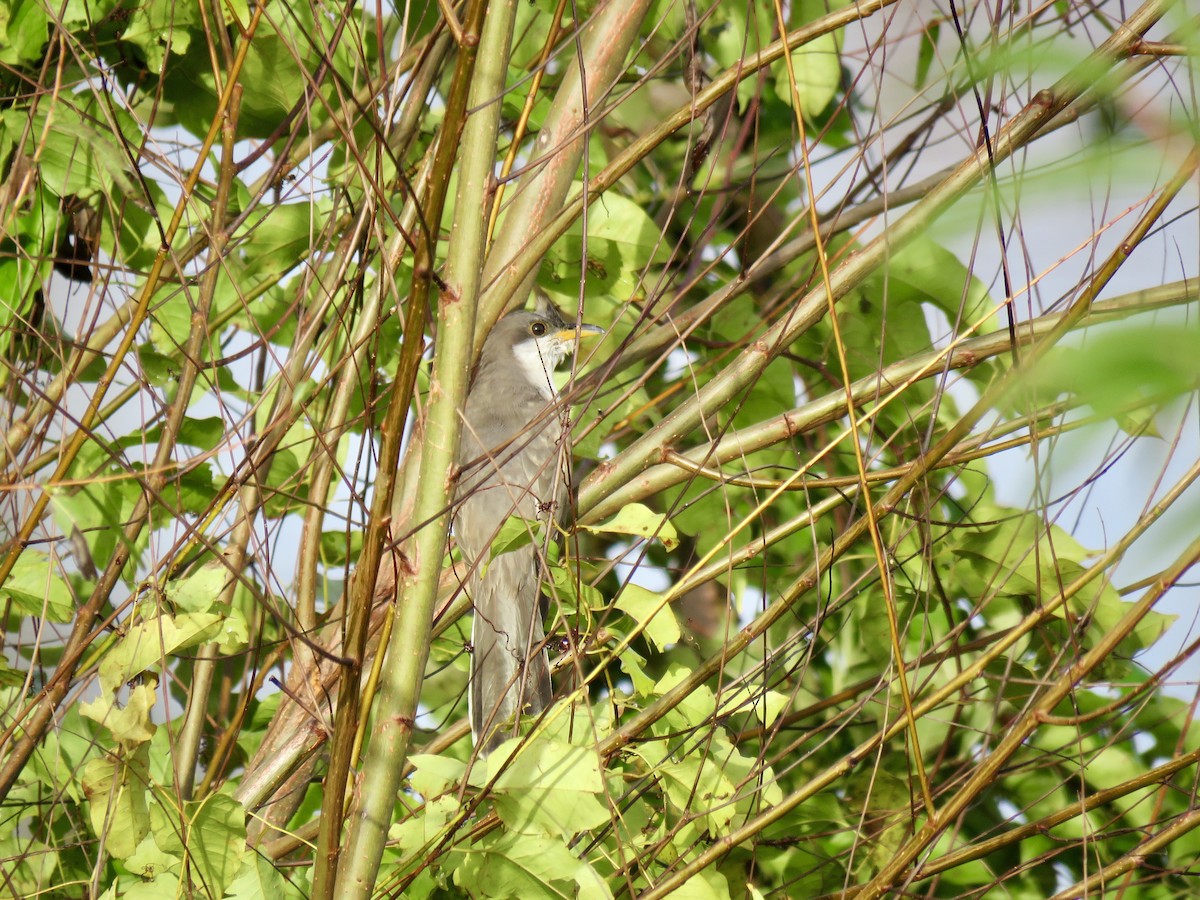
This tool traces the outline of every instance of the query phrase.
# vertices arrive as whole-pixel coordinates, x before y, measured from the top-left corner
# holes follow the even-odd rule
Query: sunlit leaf
[[[56,622],[68,622],[72,617],[75,603],[70,586],[64,578],[59,564],[44,552],[27,549],[18,558],[9,577],[0,587],[0,596],[15,604],[29,616],[44,617]]]
[[[616,598],[615,605],[643,626],[643,633],[659,650],[680,640],[679,625],[670,604],[660,595],[634,584],[627,584]]]
[[[200,882],[208,886],[215,893],[223,895],[227,887],[242,868],[242,862],[248,856],[254,856],[246,849],[245,808],[229,796],[219,793],[189,805],[188,858]]]
[[[805,116],[814,116],[822,112],[835,97],[840,86],[841,69],[836,38],[830,33],[803,45],[792,52],[789,72],[787,63],[783,60],[775,66],[775,92],[789,107],[797,100]]]
[[[609,810],[602,800],[603,785],[598,758],[592,749],[545,739],[533,739],[525,749],[504,762],[496,783],[496,810],[511,829],[526,833],[568,836],[599,826],[609,819]],[[493,755],[493,765],[501,760]]]
[[[95,721],[109,729],[114,739],[130,746],[151,740],[157,728],[150,716],[157,699],[156,683],[151,682],[137,685],[130,690],[128,698],[124,704],[118,704],[113,695],[106,692],[93,701],[79,704],[80,714]]]
[[[100,664],[101,682],[109,692],[174,653],[202,643],[218,633],[222,615],[215,613],[186,613],[179,615],[161,615],[130,627],[114,648],[106,654]]]
[[[678,537],[674,528],[666,516],[654,512],[641,503],[632,503],[626,505],[614,516],[602,524],[581,526],[590,532],[619,534],[658,539],[670,550],[678,544]]]
[[[84,794],[87,798],[91,825],[94,833],[103,840],[106,851],[120,860],[132,855],[151,828],[147,805],[147,776],[144,743],[139,749],[121,757],[95,758],[86,763],[81,773]]]

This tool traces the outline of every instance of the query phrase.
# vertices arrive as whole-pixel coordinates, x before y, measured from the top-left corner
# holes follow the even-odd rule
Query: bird
[[[490,550],[501,525],[512,516],[545,522],[543,535],[556,529],[566,510],[568,481],[563,471],[568,459],[564,446],[569,437],[553,380],[553,372],[575,349],[579,338],[605,333],[599,326],[568,323],[549,300],[540,294],[533,310],[514,310],[500,319],[488,335],[465,403],[458,457],[459,473],[453,531],[468,572],[465,587],[474,610],[468,704],[473,741],[481,757],[515,734],[520,718],[539,715],[551,702],[553,693],[543,624],[539,540],[533,540],[490,559]]]

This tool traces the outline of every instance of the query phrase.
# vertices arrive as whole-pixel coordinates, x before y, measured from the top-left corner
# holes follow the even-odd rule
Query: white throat
[[[552,400],[556,393],[552,379],[554,370],[562,358],[549,346],[539,346],[539,342],[532,340],[525,340],[513,346],[513,354],[518,366],[528,382],[534,386],[545,399]]]

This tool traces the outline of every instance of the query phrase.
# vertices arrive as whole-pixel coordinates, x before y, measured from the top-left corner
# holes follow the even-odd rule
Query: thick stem
[[[493,5],[483,37],[483,65],[476,74],[476,61],[487,2],[473,0],[468,5],[460,48],[429,184],[431,192],[424,210],[424,233],[418,242],[409,312],[425,313],[444,201],[465,123],[469,124],[459,176],[455,228],[450,244],[474,250],[450,277],[463,277],[462,285],[448,280],[439,305],[439,333],[444,340],[435,358],[429,413],[423,431],[420,492],[414,521],[426,523],[402,550],[403,571],[397,627],[392,631],[376,729],[364,762],[364,780],[371,788],[364,793],[346,845],[347,867],[339,872],[341,798],[354,747],[354,722],[343,711],[357,713],[358,692],[357,671],[339,694],[339,716],[331,756],[318,850],[314,897],[368,898],[373,890],[419,697],[448,523],[446,504],[458,433],[457,411],[465,394],[470,366],[470,346],[483,224],[484,196],[494,155],[500,105],[493,101],[467,120],[468,93],[481,101],[498,97],[506,70],[515,2]],[[415,382],[415,368],[412,383],[397,381],[384,430],[384,440],[367,541],[355,586],[356,593],[374,582],[387,514],[392,502],[402,422]],[[405,342],[419,334],[407,325]]]

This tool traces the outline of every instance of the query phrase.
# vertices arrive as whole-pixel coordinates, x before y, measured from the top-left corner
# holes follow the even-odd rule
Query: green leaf
[[[438,755],[428,754],[413,754],[408,761],[415,767],[410,779],[413,789],[425,797],[436,797],[451,787],[460,783],[466,772],[466,764],[461,761]]]
[[[576,294],[582,271],[588,295],[598,297],[616,296],[627,297],[633,292],[647,266],[666,262],[670,253],[658,227],[642,206],[610,189],[590,207],[587,219],[587,239],[585,247],[581,222],[577,222],[547,253],[540,275],[542,284],[549,290],[559,292],[565,283],[567,292]]]
[[[84,762],[94,755],[101,733],[93,724],[82,717],[77,704],[68,707],[58,720],[54,728],[48,731],[37,753],[31,757],[25,769],[31,779],[76,802],[84,800],[83,788],[79,778]],[[12,702],[10,697],[4,702]]]
[[[455,849],[466,858],[454,871],[454,883],[464,890],[478,891],[485,884],[487,896],[496,900],[507,898],[574,898],[575,891],[568,887],[580,863],[561,839],[513,833],[493,832],[467,849]]]
[[[505,519],[490,546],[489,561],[503,554],[517,550],[532,543],[535,537],[540,537],[545,523],[541,520],[524,518],[515,514]]]
[[[130,692],[128,700],[123,707],[118,704],[114,694],[106,691],[93,701],[81,703],[79,707],[80,714],[108,728],[116,740],[128,746],[150,741],[158,727],[149,718],[157,699],[156,683],[150,682],[137,685]]]
[[[151,313],[150,337],[152,348],[171,360],[179,357],[190,336],[192,324],[192,309],[187,293],[177,285],[164,285],[156,291],[150,305]]]
[[[231,655],[240,653],[248,647],[250,642],[250,628],[243,605],[238,603],[238,599],[248,594],[244,587],[239,586],[233,608],[226,611],[221,620],[219,634],[214,638],[219,652],[224,655]]]
[[[304,202],[258,206],[235,236],[247,253],[248,263],[244,276],[252,280],[242,282],[242,286],[275,277],[296,267],[313,244],[314,236],[322,230],[328,211],[327,205]]]
[[[12,668],[7,661],[0,659],[0,687],[19,687],[24,684],[26,678],[26,674],[20,670]]]
[[[6,598],[26,614],[36,617],[43,617],[54,622],[69,622],[73,616],[75,604],[72,589],[61,573],[60,564],[43,551],[26,549],[19,556],[8,578],[0,587],[0,598]]]
[[[211,896],[223,897],[227,887],[242,868],[242,861],[250,854],[246,846],[245,808],[226,793],[215,793],[197,803],[188,804],[188,811],[191,816],[188,832],[188,858],[196,873],[197,880],[205,886]]]
[[[547,592],[558,603],[560,610],[600,610],[606,606],[603,596],[599,590],[588,583],[584,573],[591,567],[581,561],[571,559],[570,564],[552,563],[549,568],[551,588]]]
[[[692,728],[706,724],[716,711],[716,699],[711,689],[704,684],[689,693],[667,716],[676,720],[681,728]],[[689,671],[683,666],[676,663],[671,665],[655,685],[654,694],[661,697],[689,677]]]
[[[665,515],[654,512],[641,503],[631,503],[626,505],[607,521],[601,524],[580,526],[585,530],[597,534],[608,533],[629,535],[649,539],[658,538],[669,551],[678,545],[678,533]]]
[[[726,833],[736,811],[732,799],[736,790],[720,761],[724,754],[691,753],[679,756],[669,755],[662,743],[639,745],[633,752],[645,761],[663,789],[667,797],[678,812],[691,814],[704,822],[713,834]]]
[[[736,69],[746,57],[755,54],[770,43],[774,24],[774,14],[769,6],[762,4],[722,4],[714,6],[710,19],[709,34],[704,46],[723,69]],[[756,77],[748,77],[739,82],[737,88],[738,111],[744,112],[757,91]]]
[[[295,900],[302,900],[304,894],[297,885],[284,878],[271,862],[259,853],[247,853],[241,864],[241,869],[226,890],[223,900]]]
[[[238,83],[244,91],[238,118],[239,138],[267,138],[299,104],[307,128],[317,128],[337,105],[337,85],[354,82],[356,70],[374,65],[374,41],[332,40],[348,24],[355,32],[367,26],[358,12],[345,21],[319,13],[307,4],[290,4],[283,15],[263,19],[248,48]],[[218,93],[208,58],[208,41],[194,39],[189,42],[185,56],[167,68],[162,90],[182,125],[194,134],[203,135],[216,114]],[[335,75],[320,86],[320,96],[311,97],[303,104],[312,76],[323,64],[332,64]],[[247,25],[246,4],[240,0],[233,4],[222,4],[227,16]],[[179,7],[168,0],[157,0],[167,8]]]
[[[731,896],[726,877],[720,872],[710,867],[700,871],[691,877],[680,886],[671,892],[672,900],[727,900]]]
[[[722,411],[723,416],[732,413],[732,428],[740,428],[750,426],[794,408],[797,404],[794,364],[785,359],[777,359],[772,361],[762,370],[752,388],[740,402]],[[782,461],[789,469],[794,468],[795,458],[790,452],[776,448],[769,448],[765,451],[760,451],[756,456],[767,454],[774,460]],[[757,460],[745,459],[747,466],[754,466],[758,464]]]
[[[112,692],[120,685],[177,652],[203,643],[219,633],[222,616],[214,613],[186,613],[179,615],[164,614],[131,626],[113,649],[106,654],[99,666],[101,683],[105,690]]]
[[[361,553],[364,535],[361,530],[353,530],[348,533],[344,531],[321,532],[321,559],[323,564],[328,567],[340,567],[358,559]]]
[[[198,4],[172,2],[168,0],[150,0],[131,7],[128,23],[122,35],[122,41],[132,45],[140,50],[150,70],[157,73],[163,72],[168,53],[185,54],[194,37],[201,35],[204,24]]]
[[[775,79],[774,86],[776,93],[783,102],[790,107],[796,98],[806,120],[823,112],[837,94],[841,83],[841,66],[838,51],[838,44],[834,34],[825,34],[795,49],[791,55],[791,69],[795,79],[795,95],[785,59],[772,65]]]
[[[929,70],[935,55],[940,34],[941,24],[940,20],[935,20],[926,26],[923,30],[919,47],[916,71],[915,86],[919,89],[925,87]]]
[[[869,279],[868,283],[876,288],[889,306],[889,325],[910,312],[904,307],[891,307],[898,302],[928,303],[941,310],[962,331],[980,324],[993,312],[994,305],[986,285],[967,268],[953,252],[923,234],[891,254],[881,272]]]
[[[646,659],[631,648],[627,647],[622,651],[617,660],[621,669],[631,680],[634,696],[645,697],[653,695],[656,683],[652,677],[645,672]],[[618,640],[623,638],[624,636],[610,628],[609,632]]]
[[[764,725],[770,725],[789,708],[791,702],[787,696],[777,691],[769,690],[748,683],[744,683],[734,688],[724,689],[720,692],[720,712],[721,716],[750,712]]]
[[[501,771],[495,786],[495,809],[511,830],[528,833],[568,836],[605,824],[611,818],[608,808],[601,800],[603,785],[598,757],[593,748],[540,738],[530,741],[523,751],[508,759],[498,752],[489,758],[489,774]]]
[[[673,610],[661,594],[653,592],[632,583],[626,585],[616,599],[615,606],[628,614],[643,626],[643,633],[657,649],[662,650],[680,640],[680,629]]]
[[[94,833],[104,841],[105,850],[119,860],[132,855],[151,828],[147,804],[147,787],[149,780],[146,757],[147,747],[143,743],[137,750],[120,759],[114,755],[93,759],[86,763],[81,774],[84,793],[88,800],[90,820]]]
[[[55,520],[64,534],[84,542],[80,551],[73,551],[77,564],[86,571],[87,560],[79,558],[86,549],[93,567],[98,570],[107,566],[123,536],[119,523],[126,521],[126,514],[131,512],[140,489],[136,481],[126,472],[107,466],[102,470],[90,475],[87,483],[68,487],[51,486],[50,493]]]
[[[115,893],[110,896],[106,894],[102,900],[177,900],[181,897],[187,895],[187,891],[183,890],[179,875],[173,872],[165,872],[158,875],[153,881],[145,882],[122,883],[120,891]]]
[[[182,870],[182,858],[165,852],[159,847],[152,834],[147,834],[132,854],[124,859],[126,869],[144,879],[153,880],[166,875],[173,875],[176,879]]]
[[[195,515],[202,515],[206,513],[220,490],[212,466],[206,463],[192,465],[167,482],[163,489],[161,506],[173,515],[188,513]]]
[[[197,448],[208,451],[214,449],[228,441],[229,437],[228,423],[218,415],[200,418],[194,417],[185,418],[179,430],[177,440],[178,444]]]
[[[1170,328],[1125,324],[1091,331],[1081,347],[1057,347],[1046,356],[1031,377],[1038,395],[1046,399],[1065,393],[1092,407],[1099,415],[1116,419],[1128,408],[1153,408],[1195,391],[1200,384],[1200,328],[1188,325]]]
[[[108,129],[98,127],[101,114],[89,94],[76,101],[71,94],[72,100],[63,99],[39,109],[29,119],[35,133],[44,134],[44,142],[38,157],[39,173],[46,186],[59,198],[74,195],[85,200],[99,194],[115,193],[130,198],[141,198],[143,191],[130,175],[132,165],[122,145]],[[125,135],[137,135],[138,129],[128,115],[114,113],[114,120]],[[10,109],[1,114],[5,119],[14,114],[28,115],[24,109]]]
[[[233,576],[228,567],[215,560],[209,560],[194,571],[179,578],[168,581],[163,587],[163,595],[181,612],[203,613],[210,611]]]
[[[490,775],[500,774],[494,786],[512,791],[540,787],[559,787],[568,790],[598,793],[603,790],[599,761],[594,752],[586,748],[550,740],[534,740],[515,758],[503,761],[503,765],[489,765]]]
[[[430,845],[445,833],[448,823],[457,818],[461,807],[457,797],[452,794],[447,794],[428,801],[414,814],[392,825],[388,832],[389,840],[395,841],[407,857],[424,856]]]
[[[43,49],[49,38],[49,21],[43,4],[35,0],[15,0],[0,7],[0,63],[14,65],[37,60],[43,56]]]

